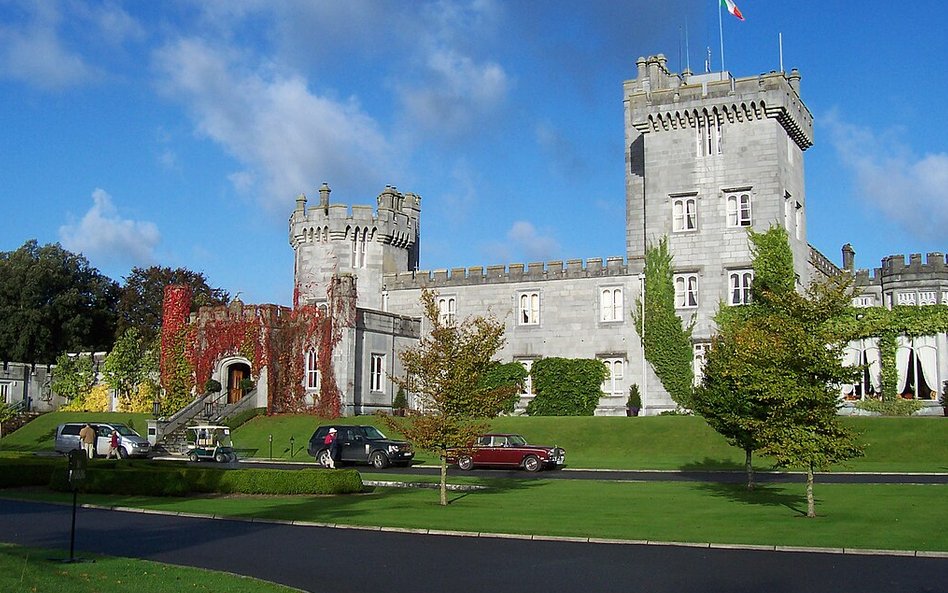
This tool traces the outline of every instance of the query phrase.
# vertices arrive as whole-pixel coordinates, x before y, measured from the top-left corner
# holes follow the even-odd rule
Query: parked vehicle
[[[325,438],[331,428],[336,428],[336,439],[339,449],[339,461],[343,463],[353,463],[370,464],[374,467],[380,469],[393,465],[409,466],[414,456],[414,451],[409,443],[388,438],[374,426],[325,425],[317,428],[309,441],[308,454],[313,457],[324,467],[330,467],[329,450],[324,444]]]
[[[562,467],[565,463],[565,450],[561,448],[528,444],[523,436],[515,434],[486,434],[478,437],[468,449],[448,449],[447,460],[449,464],[456,464],[461,470],[469,470],[476,466],[521,467],[527,471],[534,472],[547,468],[554,469]]]
[[[202,460],[207,461],[212,460],[219,463],[233,462],[238,459],[231,439],[229,427],[217,425],[195,425],[186,427],[188,444],[186,454],[190,461],[196,462]]]
[[[118,453],[121,458],[132,457],[147,457],[151,451],[151,445],[135,431],[124,424],[114,423],[88,422],[96,432],[95,455],[105,457],[109,452],[111,431],[116,431],[120,437]],[[57,428],[55,439],[55,451],[66,454],[73,450],[82,449],[79,431],[86,425],[85,421],[60,424]]]

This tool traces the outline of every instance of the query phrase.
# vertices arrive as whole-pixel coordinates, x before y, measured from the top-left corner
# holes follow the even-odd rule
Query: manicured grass
[[[948,523],[948,508],[944,504],[948,490],[947,486],[816,484],[818,518],[805,518],[804,484],[767,485],[749,493],[739,485],[669,482],[617,482],[574,480],[479,480],[491,488],[469,493],[449,492],[450,505],[440,508],[436,489],[377,488],[365,495],[325,497],[228,497],[180,499],[83,495],[81,502],[233,516],[332,523],[483,532],[536,534],[638,540],[885,549],[948,551],[948,531],[937,527]],[[30,493],[29,498],[66,501],[68,497],[49,493]]]
[[[65,563],[59,559],[69,559],[68,551],[28,548],[0,543],[0,591],[91,593],[178,593],[182,591],[244,593],[290,593],[298,590],[259,580],[220,572],[162,564],[141,560],[77,553],[74,557],[95,562]]]
[[[567,466],[572,467],[628,469],[742,469],[744,453],[730,446],[697,416],[659,416],[655,417],[503,417],[493,420],[492,426],[495,431],[521,433],[532,443],[563,446],[567,451]],[[866,447],[866,456],[832,468],[838,471],[948,472],[948,419],[940,417],[881,418],[877,417],[848,417],[840,420],[859,432]],[[306,445],[315,428],[322,424],[372,424],[397,437],[377,416],[364,416],[327,420],[305,415],[257,416],[234,431],[233,439],[241,457],[267,458],[271,455],[270,438],[272,434],[272,457],[279,459],[308,460]],[[55,426],[62,422],[98,418],[132,423],[143,433],[147,415],[52,413],[42,416],[0,441],[0,451],[25,451],[52,450]],[[417,451],[417,462],[436,463],[437,459],[430,453]],[[755,468],[768,469],[772,466],[769,458],[755,457]]]

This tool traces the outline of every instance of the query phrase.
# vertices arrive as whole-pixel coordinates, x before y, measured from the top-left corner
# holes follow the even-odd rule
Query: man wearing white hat
[[[328,460],[330,469],[335,469],[335,463],[338,453],[338,446],[336,440],[337,429],[332,426],[324,439],[324,444],[328,449],[329,453]]]

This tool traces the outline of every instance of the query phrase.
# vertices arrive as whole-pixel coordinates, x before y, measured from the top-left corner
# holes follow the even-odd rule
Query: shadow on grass
[[[734,502],[757,505],[770,506],[783,506],[801,516],[806,516],[806,499],[804,495],[798,494],[790,494],[779,487],[757,484],[753,490],[748,490],[745,484],[713,483],[702,483],[699,488],[715,496],[728,499]]]
[[[743,463],[736,462],[732,459],[713,459],[709,457],[705,457],[702,461],[697,461],[682,465],[679,469],[684,472],[695,471],[695,472],[706,471],[742,471],[744,467]]]

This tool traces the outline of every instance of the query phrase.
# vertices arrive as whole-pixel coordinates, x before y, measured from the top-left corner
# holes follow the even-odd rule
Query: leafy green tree
[[[766,402],[757,397],[753,386],[768,385],[771,369],[757,366],[756,362],[744,356],[757,337],[745,320],[772,310],[774,298],[779,295],[782,299],[794,291],[795,275],[792,255],[785,229],[773,227],[764,233],[748,232],[753,258],[754,280],[751,287],[752,301],[747,306],[733,307],[722,303],[715,320],[720,330],[712,342],[712,349],[706,356],[703,381],[694,391],[691,408],[733,446],[741,448],[745,453],[745,467],[748,489],[754,489],[753,452],[764,447],[763,434],[767,426],[770,410]]]
[[[118,297],[118,285],[94,269],[84,257],[65,250],[58,244],[39,245],[35,240],[30,240],[17,250],[10,252],[0,252],[0,359],[28,362],[51,363],[60,352],[103,351],[110,349],[114,336],[116,319],[115,310]]]
[[[190,285],[192,297],[191,306],[193,312],[202,306],[226,305],[230,299],[228,292],[220,288],[212,288],[203,273],[195,272],[185,268],[176,268],[153,266],[147,268],[134,267],[125,279],[118,305],[118,331],[120,336],[128,329],[133,327],[137,329],[142,340],[146,343],[150,343],[159,335],[162,321],[162,305],[165,285],[173,284]]]
[[[386,417],[386,422],[419,448],[438,454],[441,466],[440,487],[440,505],[447,505],[447,452],[449,448],[465,448],[488,427],[487,420],[499,414],[516,386],[506,383],[493,387],[485,386],[485,376],[493,365],[493,358],[504,343],[504,325],[495,319],[478,316],[455,323],[442,323],[433,293],[424,290],[421,299],[429,331],[416,346],[398,353],[406,376],[391,378],[396,385],[415,393],[419,411],[404,419]]]
[[[57,357],[51,385],[51,390],[58,395],[65,398],[70,402],[80,400],[91,391],[96,382],[96,376],[92,356],[87,354],[71,355],[65,353]]]
[[[504,403],[501,411],[508,414],[515,411],[520,395],[524,390],[524,383],[528,373],[524,365],[518,362],[501,363],[495,360],[482,376],[481,387],[487,389],[494,389],[504,387],[510,391],[510,396]]]
[[[693,320],[685,324],[676,312],[672,257],[669,251],[667,237],[663,237],[657,245],[650,244],[645,253],[645,317],[643,326],[641,299],[637,299],[632,315],[639,335],[644,337],[645,356],[655,371],[666,391],[679,406],[690,407],[694,376],[692,364],[693,358],[693,346],[691,340]]]
[[[0,401],[0,437],[4,436],[3,435],[2,427],[3,423],[7,422],[14,418],[16,414],[12,407],[5,402]]]
[[[107,383],[117,392],[122,410],[130,408],[138,385],[147,377],[146,354],[143,342],[136,328],[130,327],[116,341],[112,349],[105,359],[103,366],[103,375]]]
[[[789,247],[785,230],[775,227],[763,234],[749,233],[755,257],[755,284],[758,265],[765,272],[754,290],[754,303],[734,311],[730,308],[718,315],[719,331],[706,358],[703,383],[694,395],[694,409],[731,443],[745,450],[748,469],[748,486],[752,488],[751,451],[758,450],[772,457],[780,467],[803,467],[807,473],[807,516],[815,516],[813,488],[815,470],[862,454],[854,435],[840,425],[837,417],[838,397],[835,385],[852,381],[854,370],[842,364],[841,352],[844,345],[833,333],[832,322],[847,311],[851,297],[851,277],[841,276],[813,283],[805,296],[794,290],[792,260],[785,257]],[[792,280],[780,279],[780,269]]]

